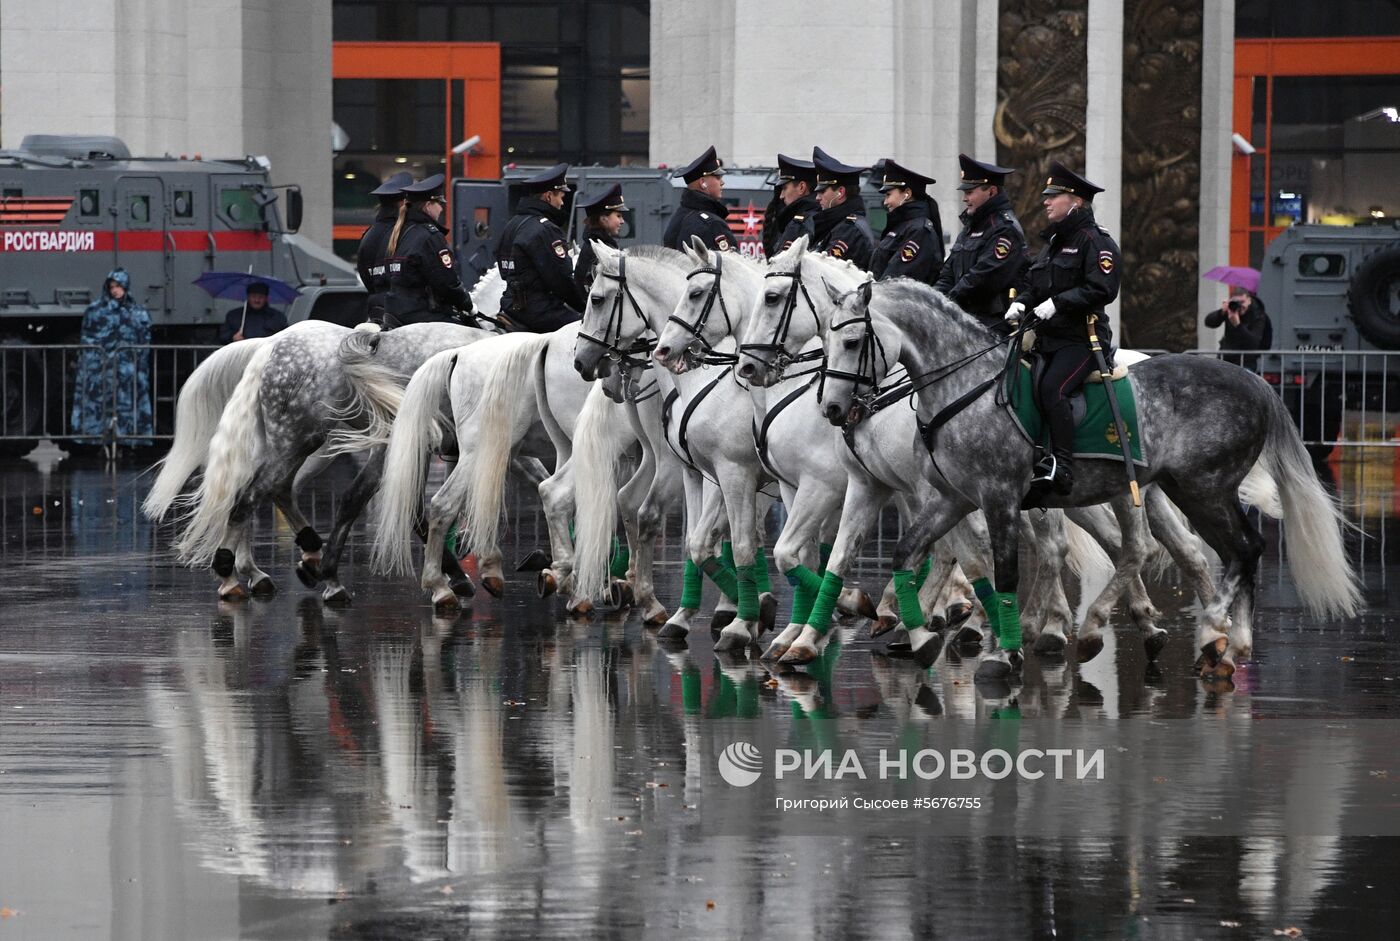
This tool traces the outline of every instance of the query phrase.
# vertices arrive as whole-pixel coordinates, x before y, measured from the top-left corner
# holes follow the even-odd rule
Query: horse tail
[[[1258,509],[1264,514],[1273,519],[1280,519],[1284,516],[1278,486],[1272,477],[1263,468],[1261,462],[1256,462],[1239,486],[1239,497],[1241,502]]]
[[[431,453],[442,445],[444,418],[441,412],[441,404],[457,358],[457,350],[449,349],[433,355],[415,373],[403,391],[397,417],[389,437],[375,514],[375,538],[371,552],[371,564],[377,571],[410,574],[413,568],[412,551],[414,528],[421,512],[427,462]]]
[[[225,407],[252,357],[265,342],[265,338],[256,338],[223,346],[202,362],[190,375],[181,388],[177,398],[175,432],[171,449],[152,469],[159,468],[156,478],[142,505],[143,513],[152,520],[162,520],[177,501],[186,482],[207,460],[210,443]]]
[[[505,283],[497,267],[493,266],[478,280],[471,290],[471,296],[474,311],[489,316],[494,316],[500,313],[500,302],[504,293]]]
[[[352,431],[348,428],[332,435],[330,452],[337,454],[371,449],[385,444],[389,439],[395,418],[401,407],[406,379],[402,374],[385,366],[374,358],[381,334],[355,330],[342,340],[338,349],[338,358],[350,392],[350,399],[336,410],[336,417],[349,426],[364,426]]]
[[[617,499],[618,486],[616,481],[619,459],[634,437],[629,423],[618,420],[613,404],[604,395],[601,384],[595,384],[588,394],[578,420],[573,441],[573,464],[575,479],[574,590],[578,597],[597,598],[609,589],[612,539],[616,531]]]
[[[1337,502],[1323,487],[1318,479],[1293,419],[1279,395],[1268,392],[1268,435],[1259,461],[1277,483],[1283,515],[1285,542],[1291,575],[1301,598],[1316,617],[1354,616],[1362,605],[1361,591],[1355,571],[1348,559],[1342,536],[1345,522]]]
[[[1113,561],[1093,537],[1085,530],[1076,524],[1066,516],[1064,519],[1067,550],[1065,561],[1071,571],[1084,583],[1091,582],[1096,583],[1105,582],[1112,576],[1114,569]]]
[[[223,412],[210,442],[205,471],[192,501],[193,507],[185,522],[185,529],[175,545],[181,561],[191,566],[210,563],[224,536],[229,516],[240,493],[254,479],[264,435],[261,407],[261,383],[268,363],[276,347],[275,341],[260,346],[250,359]]]
[[[494,360],[485,378],[477,425],[478,437],[473,447],[472,475],[463,519],[470,551],[479,555],[494,550],[498,541],[505,480],[513,448],[520,435],[517,423],[522,417],[540,411],[537,407],[526,410],[521,407],[526,396],[534,404],[533,372],[536,358],[547,348],[553,334],[514,334],[516,342]]]

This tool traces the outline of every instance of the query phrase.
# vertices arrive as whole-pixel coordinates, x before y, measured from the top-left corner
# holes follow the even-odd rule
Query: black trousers
[[[1055,350],[1042,353],[1045,363],[1038,385],[1039,400],[1049,428],[1052,451],[1068,453],[1072,451],[1074,428],[1073,411],[1068,399],[1083,383],[1085,378],[1095,367],[1092,351],[1087,344],[1083,346],[1065,346]]]

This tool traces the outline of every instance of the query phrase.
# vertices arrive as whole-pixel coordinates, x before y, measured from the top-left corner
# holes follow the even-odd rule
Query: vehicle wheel
[[[0,340],[0,457],[17,457],[28,453],[37,443],[42,430],[44,410],[43,364],[41,356],[20,340]]]
[[[1350,282],[1347,297],[1348,308],[1359,332],[1367,339],[1382,349],[1400,349],[1400,245],[1394,245],[1369,256],[1357,269]]]

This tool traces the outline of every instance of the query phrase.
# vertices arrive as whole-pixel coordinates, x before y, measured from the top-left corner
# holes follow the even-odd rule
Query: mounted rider
[[[832,157],[819,147],[813,149],[813,160],[817,177],[816,193],[820,209],[814,221],[815,239],[811,250],[824,252],[834,257],[850,260],[860,268],[869,269],[875,243],[873,232],[866,218],[865,206],[860,194],[860,175],[870,168],[847,165]]]
[[[621,184],[617,183],[605,191],[601,192],[578,204],[584,211],[586,222],[579,241],[579,252],[574,268],[573,277],[582,297],[586,298],[593,281],[593,269],[597,261],[591,242],[595,240],[615,249],[619,247],[617,239],[625,222],[624,212],[627,208],[623,199]]]
[[[957,305],[995,331],[1004,332],[1003,318],[1010,303],[1010,290],[1016,286],[1028,262],[1026,237],[1003,189],[1006,177],[1015,170],[979,161],[960,153],[960,189],[965,208],[960,217],[963,226],[934,286]]]
[[[404,200],[387,245],[388,288],[385,299],[385,328],[425,322],[458,322],[473,309],[471,299],[461,282],[454,252],[446,237],[448,231],[442,220],[447,208],[443,193],[444,175],[436,174],[418,183],[402,186]]]
[[[873,253],[870,270],[876,281],[904,276],[930,285],[940,274],[944,257],[943,235],[936,203],[926,190],[937,180],[905,168],[892,159],[886,159],[880,178],[880,190],[884,195],[884,205],[888,212],[887,221],[880,240]]]
[[[413,183],[412,173],[401,171],[392,175],[369,194],[378,198],[378,207],[374,221],[363,233],[356,254],[356,270],[367,292],[367,320],[382,326],[384,322],[385,300],[389,285],[387,261],[387,247],[391,233],[397,221],[400,207],[404,203],[403,187]]]
[[[663,246],[675,250],[690,244],[692,236],[699,236],[708,248],[721,251],[737,251],[737,245],[727,221],[729,208],[721,199],[723,188],[723,164],[717,155],[714,147],[710,146],[706,151],[677,173],[686,184],[686,190],[682,193],[679,208],[670,221],[663,236]]]
[[[774,241],[769,257],[787,249],[795,241],[804,234],[809,237],[809,244],[815,241],[815,219],[820,207],[815,195],[816,183],[816,171],[813,162],[777,154],[778,174],[776,181],[782,206],[777,212],[774,225],[778,233]]]
[[[1063,495],[1073,489],[1072,456],[1074,420],[1070,398],[1096,366],[1089,339],[1088,322],[1091,318],[1102,349],[1111,350],[1111,332],[1104,308],[1118,296],[1120,282],[1118,244],[1095,220],[1090,201],[1102,189],[1057,161],[1052,163],[1042,196],[1050,226],[1041,233],[1047,243],[1026,273],[1023,289],[1004,317],[1009,322],[1018,322],[1029,310],[1036,318],[1036,345],[1045,363],[1036,389],[1050,433],[1051,449],[1036,465],[1030,499],[1050,489]]]
[[[569,219],[565,207],[569,186],[566,181],[569,165],[561,163],[521,182],[525,192],[503,231],[495,253],[499,271],[506,285],[501,301],[501,313],[516,329],[546,334],[578,319],[586,301],[576,282],[569,258],[564,229]]]

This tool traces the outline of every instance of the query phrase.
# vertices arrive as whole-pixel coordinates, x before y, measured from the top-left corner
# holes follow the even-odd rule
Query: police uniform
[[[564,227],[568,220],[567,209],[556,209],[539,196],[548,191],[567,191],[567,164],[561,163],[521,182],[527,194],[520,199],[514,215],[506,224],[496,250],[497,265],[506,286],[501,302],[501,312],[515,328],[529,332],[546,333],[578,320],[584,305],[584,296],[575,280],[566,245]]]
[[[579,252],[573,271],[573,277],[582,298],[586,299],[593,281],[593,268],[597,262],[591,243],[595,240],[615,249],[619,247],[616,239],[596,221],[607,212],[623,212],[626,208],[622,194],[621,184],[614,184],[611,188],[580,203],[579,208],[583,209],[587,220],[579,242]]]
[[[1050,431],[1053,460],[1045,457],[1037,467],[1036,482],[1052,483],[1056,492],[1067,492],[1072,487],[1071,457],[1074,425],[1069,396],[1081,386],[1087,374],[1097,367],[1088,338],[1087,318],[1093,317],[1101,348],[1106,351],[1111,348],[1111,334],[1104,307],[1118,296],[1120,281],[1118,246],[1106,230],[1096,224],[1089,201],[1103,189],[1054,161],[1042,196],[1068,193],[1083,198],[1086,203],[1041,233],[1047,243],[1027,272],[1017,304],[1024,306],[1023,317],[1034,316],[1038,348],[1046,362],[1038,386],[1040,404]]]
[[[903,276],[931,285],[941,271],[944,256],[943,237],[936,203],[927,193],[927,187],[937,181],[903,167],[891,159],[886,159],[880,176],[882,193],[906,187],[912,191],[911,198],[888,213],[886,226],[872,256],[870,272],[878,281]]]
[[[818,147],[813,149],[813,161],[816,174],[817,192],[837,186],[844,187],[846,195],[844,201],[827,209],[819,209],[814,218],[814,239],[813,250],[824,252],[834,257],[847,259],[864,269],[869,269],[875,243],[873,232],[867,221],[864,203],[860,196],[860,176],[867,168],[843,164]]]
[[[379,206],[374,221],[363,233],[356,254],[356,269],[367,292],[367,320],[383,325],[385,296],[388,290],[387,245],[398,216],[398,210],[403,201],[402,188],[413,182],[412,175],[404,170],[394,174],[370,193],[379,199]]]
[[[405,207],[397,244],[387,258],[388,276],[385,328],[425,322],[460,322],[457,312],[471,313],[472,308],[470,297],[461,282],[454,253],[446,237],[448,228],[427,214],[424,207],[429,200],[440,200],[444,178],[442,174],[436,174],[418,183],[404,186]]]
[[[688,186],[681,194],[680,206],[668,224],[663,237],[663,245],[668,248],[679,250],[682,245],[689,245],[693,236],[699,236],[709,249],[724,251],[737,250],[737,245],[728,223],[728,206],[720,200],[697,190],[688,188],[691,184],[705,176],[722,177],[724,173],[722,161],[717,157],[715,149],[712,145],[701,155],[677,173]]]
[[[960,216],[963,226],[934,286],[966,311],[994,329],[1000,329],[1002,319],[1010,303],[1010,292],[1017,284],[1029,260],[1024,232],[1004,192],[1005,177],[1015,170],[973,160],[965,154],[960,154],[960,191],[970,191],[982,186],[995,186],[999,190],[974,211],[964,211]]]
[[[812,162],[779,154],[777,158],[779,169],[777,182],[781,186],[794,182],[806,182],[809,189],[808,194],[782,206],[776,215],[775,228],[777,232],[771,254],[776,254],[785,250],[803,235],[807,235],[811,246],[815,247],[815,220],[820,207],[815,195],[816,183],[816,169]]]

